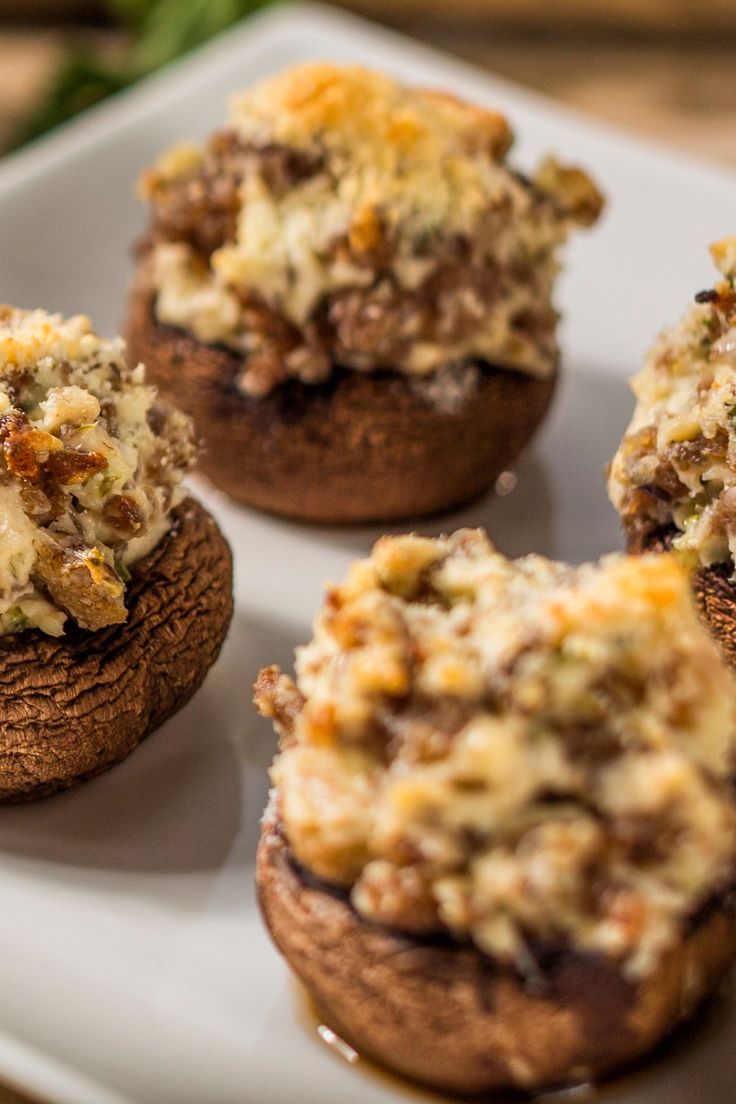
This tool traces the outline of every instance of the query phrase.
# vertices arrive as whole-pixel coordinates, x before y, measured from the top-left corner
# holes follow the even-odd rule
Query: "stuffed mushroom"
[[[231,560],[228,547],[211,516],[183,491],[182,478],[195,457],[189,418],[159,402],[145,379],[143,366],[127,367],[122,341],[99,338],[85,316],[68,317],[0,306],[0,658],[0,801],[39,797],[103,771],[127,755],[143,737],[184,704],[200,684],[222,645],[232,613]]]
[[[553,289],[560,249],[573,227],[595,222],[603,200],[585,173],[547,159],[530,181],[507,163],[512,134],[503,116],[441,93],[408,87],[375,71],[331,64],[309,64],[287,70],[233,99],[228,125],[202,148],[184,145],[166,153],[143,178],[143,195],[151,204],[150,229],[142,245],[126,328],[131,356],[145,360],[157,385],[192,415],[207,444],[199,463],[213,482],[238,500],[269,511],[315,521],[348,522],[397,518],[444,510],[485,490],[526,445],[548,408],[559,369]]]
[[[472,1094],[513,1087],[529,1090],[601,1077],[647,1053],[712,991],[735,956],[736,934],[732,895],[736,860],[736,814],[731,789],[736,751],[736,685],[694,612],[686,574],[671,555],[613,556],[577,569],[532,556],[511,563],[498,554],[481,531],[461,531],[448,538],[382,538],[370,559],[354,565],[343,585],[330,588],[311,643],[298,652],[296,682],[271,667],[260,674],[255,701],[280,732],[281,746],[272,771],[274,789],[261,834],[257,871],[261,908],[276,943],[313,996],[325,1021],[360,1051],[413,1078],[445,1090]]]
[[[721,275],[714,287],[699,292],[679,323],[664,331],[650,353],[642,371],[632,380],[637,407],[608,472],[609,497],[621,516],[629,551],[672,549],[693,573],[693,585],[700,612],[722,647],[729,662],[736,667],[736,585],[734,581],[736,539],[736,236],[713,245],[710,252]]]

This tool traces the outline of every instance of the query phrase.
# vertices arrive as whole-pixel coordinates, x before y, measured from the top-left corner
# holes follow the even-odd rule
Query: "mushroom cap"
[[[294,863],[273,801],[263,823],[257,863],[257,886],[262,911],[274,941],[315,1000],[327,1023],[357,1049],[407,1077],[446,1091],[475,1094],[515,1087],[535,1089],[600,1077],[641,1057],[694,1011],[720,980],[736,953],[736,921],[728,901],[716,898],[683,932],[680,941],[665,954],[653,972],[637,984],[626,979],[612,959],[559,947],[540,950],[538,975],[527,981],[471,946],[418,939],[373,925],[358,916],[344,894],[317,882]]]
[[[725,661],[731,668],[736,670],[736,584],[732,579],[732,565],[719,564],[697,570],[692,581],[694,598],[702,619],[719,645]]]
[[[289,379],[264,398],[247,397],[237,387],[244,359],[224,347],[204,344],[185,331],[161,324],[153,316],[151,290],[141,278],[132,293],[125,329],[129,359],[145,361],[149,379],[192,418],[205,443],[198,465],[214,484],[236,500],[266,511],[311,522],[346,523],[395,520],[446,511],[478,496],[516,459],[543,419],[553,397],[558,371],[543,380],[492,365],[480,364],[478,388],[454,411],[443,411],[421,395],[406,374],[388,371],[362,373],[335,367],[326,383],[312,385]]]
[[[149,555],[136,564],[126,593],[128,621],[91,633],[72,625],[64,637],[52,638],[35,629],[0,638],[0,802],[19,801],[42,797],[98,774],[125,758],[138,743],[190,700],[219,653],[232,617],[232,563],[230,550],[215,521],[199,503],[189,497],[174,511],[172,528]]]
[[[733,580],[733,567],[729,562],[698,567],[692,575],[692,593],[701,619],[719,645],[724,659],[728,666],[736,671],[736,584]],[[644,536],[634,531],[627,536],[627,551],[632,554],[669,551],[676,531],[672,526]]]

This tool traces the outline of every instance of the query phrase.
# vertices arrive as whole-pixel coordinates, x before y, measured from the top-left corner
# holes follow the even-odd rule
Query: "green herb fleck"
[[[715,314],[711,313],[707,317],[703,319],[703,332],[700,338],[700,346],[704,352],[709,352],[716,335],[716,319]]]
[[[119,561],[115,561],[115,568],[119,577],[120,577],[123,582],[127,583],[132,577],[130,572],[127,567],[123,562],[118,560]]]
[[[17,605],[10,608],[5,615],[7,627],[6,631],[10,633],[22,631],[28,626],[29,619],[20,606]]]
[[[100,498],[104,498],[108,496],[114,485],[117,478],[114,474],[108,472],[102,474],[100,479],[98,491]]]

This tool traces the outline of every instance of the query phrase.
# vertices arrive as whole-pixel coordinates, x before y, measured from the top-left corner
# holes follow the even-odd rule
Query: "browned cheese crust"
[[[55,638],[33,630],[0,638],[0,802],[18,801],[41,797],[100,773],[126,757],[142,739],[183,706],[197,690],[221,649],[232,615],[232,564],[230,550],[214,520],[201,505],[189,498],[175,511],[173,528],[147,557],[135,565],[126,594],[128,621],[90,633],[72,625],[63,637]]]
[[[444,511],[480,495],[515,460],[547,413],[554,391],[557,376],[541,379],[488,366],[479,368],[477,384],[456,409],[444,412],[404,374],[381,371],[366,373],[336,369],[323,385],[288,380],[263,398],[249,398],[236,386],[243,369],[242,357],[222,347],[206,345],[188,334],[154,321],[149,289],[140,286],[133,291],[125,331],[130,362],[145,361],[149,380],[193,418],[206,443],[198,464],[215,485],[239,501],[267,511],[307,521],[344,523],[399,519]]]
[[[316,1001],[328,1024],[363,1054],[375,1058],[405,1076],[447,1091],[473,1095],[524,1084],[530,1088],[598,1078],[638,1059],[692,1013],[714,987],[733,956],[736,926],[730,909],[715,904],[638,985],[626,980],[611,959],[559,949],[540,959],[542,970],[534,984],[524,984],[516,973],[469,946],[432,943],[397,934],[362,920],[343,897],[303,877],[293,860],[272,806],[264,822],[258,855],[257,878],[261,908],[274,941]]]

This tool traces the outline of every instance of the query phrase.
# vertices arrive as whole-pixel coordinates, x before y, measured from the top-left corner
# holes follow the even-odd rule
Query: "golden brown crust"
[[[425,942],[396,934],[361,920],[344,898],[306,879],[293,863],[273,805],[264,820],[258,855],[257,876],[260,905],[274,941],[317,1002],[328,1023],[356,1048],[406,1076],[444,1090],[473,1094],[515,1086],[533,1088],[600,1077],[641,1057],[693,1011],[713,989],[735,955],[736,927],[730,908],[714,904],[638,987],[627,981],[611,960],[559,950],[540,958],[540,972],[532,985],[469,946]]]
[[[232,616],[232,573],[230,549],[213,519],[201,505],[189,498],[176,510],[174,528],[136,568],[127,590],[128,621],[91,633],[73,627],[63,638],[53,638],[32,630],[0,639],[0,801],[18,801],[41,797],[100,773],[124,758],[146,736],[190,699],[219,653]]]
[[[478,152],[500,159],[509,151],[513,137],[506,119],[498,113],[470,103],[447,92],[399,86],[387,75],[359,66],[338,65],[332,62],[315,62],[290,67],[234,98],[231,107],[233,122],[248,134],[268,132],[270,139],[290,143],[299,148],[312,148],[326,138],[352,148],[374,162],[380,162],[388,146],[401,152],[410,151],[420,142],[433,143],[429,149],[437,155],[444,149],[456,150],[469,155]]]
[[[219,487],[238,501],[274,513],[314,522],[347,523],[391,520],[442,512],[480,495],[516,459],[544,417],[553,396],[556,378],[540,380],[502,369],[482,368],[477,389],[455,412],[443,412],[417,393],[411,382],[396,372],[361,373],[336,369],[324,385],[307,385],[295,380],[284,383],[263,399],[246,398],[236,387],[243,361],[222,347],[204,345],[186,333],[154,321],[149,292],[141,287],[133,291],[125,331],[130,359],[145,361],[149,380],[193,418],[206,446],[199,460],[201,470]]]

